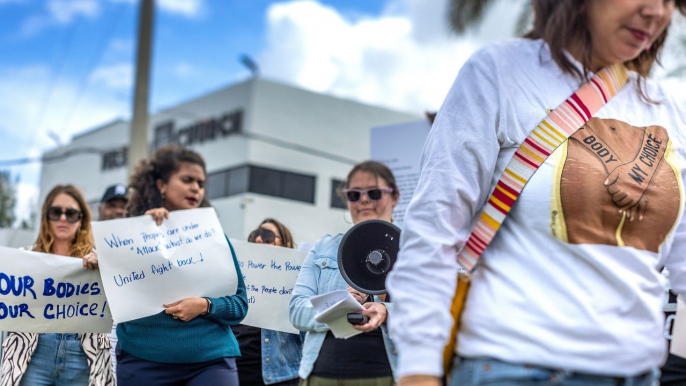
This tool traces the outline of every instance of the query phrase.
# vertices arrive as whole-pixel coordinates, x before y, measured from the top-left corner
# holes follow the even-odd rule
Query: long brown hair
[[[157,150],[150,159],[145,159],[140,162],[136,168],[135,173],[131,176],[129,184],[130,192],[130,198],[127,207],[128,216],[139,216],[144,214],[148,210],[164,206],[164,201],[156,183],[158,179],[168,184],[171,175],[179,170],[181,161],[197,165],[201,167],[205,176],[207,175],[205,163],[202,157],[196,152],[177,145],[167,145]],[[204,195],[199,207],[206,207],[210,206]]]
[[[391,194],[396,200],[399,196],[399,190],[394,176],[391,170],[383,164],[379,162],[370,160],[359,163],[354,166],[348,174],[345,181],[337,188],[336,193],[342,200],[346,200],[345,196],[342,191],[350,187],[350,179],[358,172],[366,172],[372,174],[375,178],[384,180],[387,184],[389,188],[393,190]]]
[[[289,248],[295,248],[295,244],[293,238],[289,229],[285,225],[278,221],[272,218],[267,218],[260,223],[260,226],[268,223],[274,225],[277,229],[281,237],[282,243],[283,246]]]
[[[66,194],[73,198],[77,203],[82,212],[81,225],[74,240],[71,244],[67,254],[73,257],[82,257],[91,252],[95,248],[91,227],[91,214],[88,206],[80,191],[74,186],[70,184],[68,185],[57,185],[49,192],[42,207],[40,229],[38,236],[33,249],[35,251],[47,253],[53,253],[53,246],[55,238],[49,223],[47,216],[48,207],[51,206],[56,197],[61,194]]]
[[[576,77],[582,82],[587,79],[591,65],[592,39],[588,28],[584,2],[590,0],[532,0],[534,12],[534,20],[532,30],[525,34],[526,38],[544,40],[548,45],[553,59],[563,71]],[[641,52],[639,56],[630,61],[625,63],[628,69],[635,71],[640,77],[637,85],[639,93],[643,99],[649,102],[654,102],[646,95],[644,84],[654,64],[659,62],[659,55],[664,45],[669,29],[669,25],[654,42],[649,50]],[[581,60],[582,70],[577,68],[564,52],[575,44],[579,44],[584,48]],[[686,0],[675,0],[675,8],[686,16]]]

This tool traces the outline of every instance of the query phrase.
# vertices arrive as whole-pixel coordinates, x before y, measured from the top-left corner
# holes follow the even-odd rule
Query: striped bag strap
[[[536,171],[553,152],[582,126],[626,84],[629,74],[623,64],[619,63],[600,71],[539,123],[518,148],[502,174],[464,248],[458,255],[458,261],[464,269],[470,272],[474,269],[480,257],[492,240],[525,186]]]

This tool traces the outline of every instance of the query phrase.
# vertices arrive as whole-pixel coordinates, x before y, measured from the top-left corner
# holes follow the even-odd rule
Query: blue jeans
[[[39,335],[37,346],[26,371],[21,380],[20,386],[71,386],[88,385],[89,373],[89,368],[86,356],[82,349],[78,334],[65,334],[47,333]]]
[[[474,386],[478,385],[501,386],[619,386],[658,386],[659,370],[633,377],[625,378],[578,373],[564,370],[556,370],[526,365],[512,364],[489,358],[460,358],[459,363],[452,373],[451,386]]]

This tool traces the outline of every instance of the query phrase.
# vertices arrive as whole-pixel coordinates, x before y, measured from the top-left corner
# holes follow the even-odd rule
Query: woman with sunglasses
[[[301,335],[269,330],[241,324],[232,328],[238,342],[242,356],[236,359],[240,386],[261,386],[265,385],[294,386],[298,384],[298,368],[302,354],[302,348],[303,340]],[[248,242],[291,248],[295,247],[291,233],[286,226],[276,220],[269,218],[263,221],[256,230],[252,231],[248,238]]]
[[[249,242],[261,244],[265,244],[284,247],[293,249],[295,246],[291,233],[286,226],[276,220],[271,218],[267,218],[261,223],[257,229],[251,232],[248,238]]]
[[[26,333],[10,332],[3,345],[2,372],[1,385],[44,386],[91,385],[104,386],[115,385],[110,352],[110,342],[107,333],[40,333]],[[90,225],[91,217],[89,208],[79,190],[72,185],[58,185],[49,192],[42,207],[40,228],[36,242],[28,250],[83,259],[84,269],[97,269],[98,267]]]
[[[299,372],[303,385],[311,386],[328,385],[392,385],[394,381],[392,367],[395,357],[395,351],[385,329],[387,310],[378,297],[368,302],[368,296],[354,290],[347,285],[338,268],[337,253],[343,234],[326,235],[319,240],[304,261],[291,298],[289,311],[291,323],[298,329],[307,332]],[[367,161],[354,166],[347,177],[343,193],[348,202],[348,209],[354,224],[373,219],[392,221],[392,212],[400,195],[393,174],[386,166],[374,161]],[[369,317],[368,323],[353,326],[364,333],[345,340],[335,338],[326,324],[315,321],[315,311],[309,299],[314,296],[346,288],[366,308],[362,313]]]
[[[117,363],[117,380],[120,385],[135,386],[181,385],[194,386],[206,385],[238,386],[238,379],[235,360],[240,354],[238,345],[230,327],[239,324],[247,314],[248,305],[245,286],[235,253],[227,238],[227,242],[231,250],[231,257],[236,269],[238,285],[236,293],[219,297],[185,298],[164,306],[165,310],[155,315],[123,323],[117,325],[118,348]],[[142,160],[130,181],[131,194],[128,209],[130,216],[152,216],[157,225],[162,224],[171,211],[206,207],[210,204],[205,198],[206,169],[204,160],[197,152],[171,145],[160,148],[150,159]]]

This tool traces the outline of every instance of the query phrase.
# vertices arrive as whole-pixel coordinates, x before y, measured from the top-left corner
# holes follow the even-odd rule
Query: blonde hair
[[[42,207],[40,229],[38,236],[33,248],[34,251],[49,253],[53,253],[53,246],[55,237],[50,226],[47,214],[48,208],[59,194],[66,194],[72,197],[77,203],[82,212],[81,225],[76,235],[69,248],[68,252],[69,256],[76,257],[82,257],[91,252],[94,248],[94,242],[91,227],[91,217],[90,210],[81,193],[74,185],[57,185],[49,192]]]

